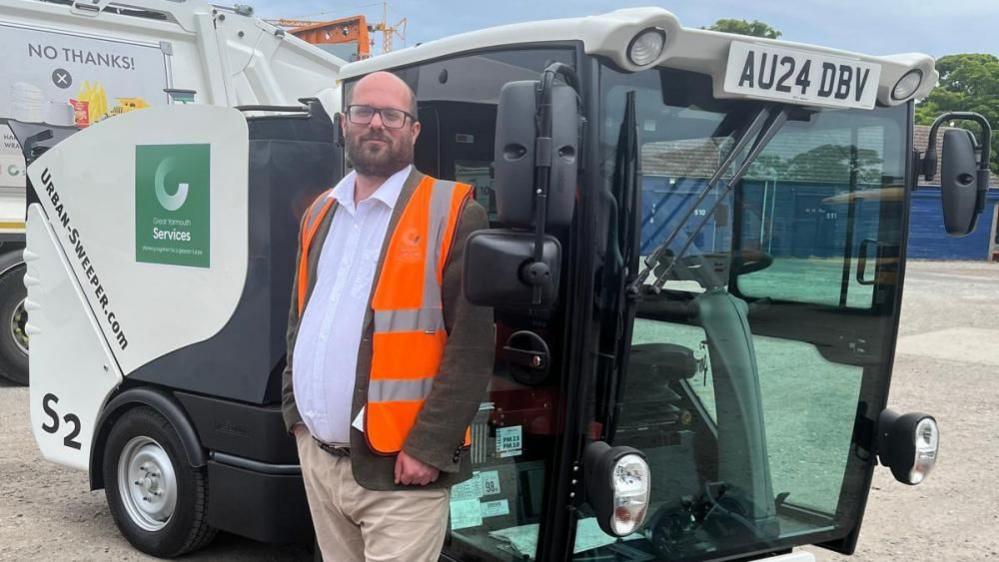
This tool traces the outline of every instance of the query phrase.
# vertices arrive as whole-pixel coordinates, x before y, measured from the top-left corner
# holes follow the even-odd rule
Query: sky
[[[668,2],[621,0],[503,0],[496,2],[463,1],[395,0],[388,3],[388,20],[391,25],[405,17],[408,23],[405,44],[409,46],[454,34],[498,25],[537,20],[592,15],[632,6],[660,6],[674,13],[685,28],[707,26],[722,18],[755,19],[768,23],[783,33],[781,40],[809,43],[873,55],[920,52],[937,57],[947,54],[981,52],[999,55],[999,0],[948,0],[942,1],[890,0],[683,0]],[[258,17],[270,18],[335,19],[361,13],[366,15],[370,23],[382,21],[382,3],[365,0],[338,2],[327,0],[241,0],[254,6]],[[395,49],[403,42],[397,39]]]

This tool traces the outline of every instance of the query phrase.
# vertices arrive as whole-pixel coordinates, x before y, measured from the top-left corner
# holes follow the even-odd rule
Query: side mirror
[[[583,458],[586,501],[593,509],[601,529],[609,535],[620,537],[626,536],[638,530],[646,519],[651,491],[651,474],[644,453],[634,448],[626,446],[613,447],[602,441],[594,441],[586,447]]]
[[[494,162],[495,176],[494,187],[499,221],[512,228],[535,228],[539,211],[544,212],[542,219],[547,226],[560,227],[569,225],[573,215],[577,183],[577,160],[580,118],[576,91],[570,86],[560,83],[550,85],[551,105],[546,108],[549,112],[551,131],[538,130],[539,100],[543,95],[541,81],[518,81],[505,84],[500,93],[497,115]],[[537,191],[543,181],[547,182],[547,201],[539,199]]]
[[[578,80],[572,67],[554,62],[545,69],[540,80],[509,82],[501,88],[497,113],[494,162],[494,187],[499,221],[508,228],[481,232],[469,238],[466,248],[464,284],[465,293],[470,302],[499,308],[536,310],[550,308],[557,298],[561,252],[558,240],[547,233],[550,227],[565,227],[571,223],[576,193],[578,144],[581,121],[578,97]]]
[[[553,306],[557,298],[561,257],[561,247],[559,241],[551,236],[544,236],[541,264],[546,267],[538,267],[534,260],[536,239],[533,233],[494,229],[474,232],[467,239],[463,278],[463,288],[466,298],[473,304],[511,310],[541,309]],[[539,303],[534,300],[536,286],[540,286],[541,298]]]
[[[988,173],[980,174],[976,163],[974,142],[971,134],[963,130],[948,130],[944,131],[940,180],[941,184],[941,199],[945,229],[951,236],[963,236],[973,232],[982,209],[981,205],[985,200],[979,196],[979,191],[985,191],[988,187]]]
[[[934,417],[920,413],[912,413],[901,415],[887,408],[879,416],[877,427],[877,454],[882,465],[888,465],[897,481],[914,486],[924,481],[935,465],[939,446],[939,430]]]
[[[954,236],[964,236],[974,231],[978,217],[983,210],[990,177],[989,162],[991,155],[991,125],[981,114],[967,112],[951,112],[939,116],[931,126],[927,151],[920,160],[921,172],[928,181],[935,176],[937,169],[936,138],[938,129],[944,122],[954,120],[971,120],[981,125],[982,141],[979,145],[970,131],[958,129],[946,130],[943,139],[941,171],[941,198],[945,228],[948,234]]]

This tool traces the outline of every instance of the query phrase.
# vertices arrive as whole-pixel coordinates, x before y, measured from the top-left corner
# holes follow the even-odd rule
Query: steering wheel
[[[676,259],[669,253],[656,265],[653,272],[656,278],[661,278],[669,268],[669,279],[694,281],[706,289],[724,286],[728,281],[730,272],[737,276],[759,271],[770,267],[774,261],[772,256],[760,250],[743,250],[727,253],[712,253],[685,255]]]
[[[741,275],[760,271],[769,267],[773,262],[773,256],[761,250],[744,250],[746,249],[731,253],[731,268],[735,275]]]
[[[706,289],[721,286],[727,281],[727,270],[729,258],[728,254],[693,254],[675,258],[671,256],[667,256],[656,265],[654,272],[656,278],[661,278],[669,269],[669,279],[694,281]]]

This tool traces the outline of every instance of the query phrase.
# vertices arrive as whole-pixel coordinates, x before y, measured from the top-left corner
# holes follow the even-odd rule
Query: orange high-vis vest
[[[415,189],[392,232],[371,302],[374,324],[371,367],[365,416],[365,434],[372,451],[383,454],[393,454],[400,451],[431,389],[440,366],[447,340],[442,304],[442,278],[461,210],[472,193],[472,187],[466,184],[439,180],[426,176]],[[300,319],[305,308],[309,274],[308,257],[311,244],[319,226],[332,207],[334,201],[328,190],[316,200],[304,214],[301,232],[301,255],[298,269],[297,302]],[[465,445],[471,444],[466,430]]]

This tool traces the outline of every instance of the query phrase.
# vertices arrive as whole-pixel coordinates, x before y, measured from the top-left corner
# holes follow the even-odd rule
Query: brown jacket
[[[461,287],[465,242],[471,232],[488,227],[487,215],[482,206],[471,198],[462,209],[449,257],[446,263],[442,283],[442,297],[445,325],[449,335],[438,375],[403,449],[408,454],[439,469],[441,473],[439,479],[425,488],[449,487],[470,477],[471,471],[468,449],[461,447],[466,430],[485,397],[494,357],[494,330],[492,309],[472,305],[465,299]],[[361,431],[351,427],[351,458],[354,477],[365,488],[375,490],[412,489],[412,486],[398,486],[393,483],[396,455],[386,456],[371,452]],[[297,309],[296,278],[293,288],[287,334],[287,360],[282,383],[282,407],[284,420],[288,429],[302,420],[296,405],[293,390],[293,356],[300,315]],[[359,348],[351,420],[366,404],[372,351],[373,319],[370,294]],[[405,182],[390,219],[375,275],[377,281],[391,235],[416,187],[424,176],[414,169]],[[328,214],[317,230],[309,251],[309,273],[307,303],[316,281],[313,275],[335,212]],[[295,259],[297,264],[301,251],[300,247]]]

